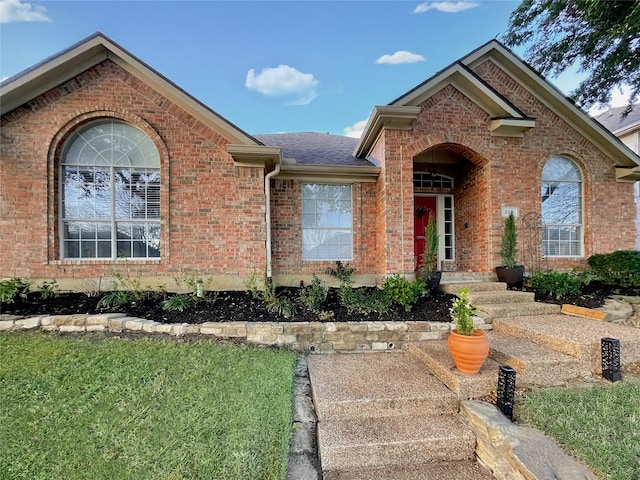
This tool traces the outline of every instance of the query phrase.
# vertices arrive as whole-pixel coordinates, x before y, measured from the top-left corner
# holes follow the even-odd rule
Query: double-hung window
[[[303,261],[347,261],[353,259],[352,203],[352,190],[351,185],[304,184],[302,194],[303,203],[302,208],[302,231]]]
[[[157,148],[148,136],[138,129],[121,121],[107,119],[90,123],[75,131],[63,147],[60,165],[60,222],[62,259],[154,258],[160,256],[160,158]]]
[[[545,224],[543,235],[543,248],[546,256],[557,257],[582,256],[582,238],[583,232],[582,217],[582,178],[581,171],[575,163],[567,158],[556,156],[548,160],[543,169],[541,198],[542,202],[542,214]]]

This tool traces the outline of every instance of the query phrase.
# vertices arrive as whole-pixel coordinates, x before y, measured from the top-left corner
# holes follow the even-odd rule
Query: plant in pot
[[[489,344],[485,333],[479,330],[474,329],[473,316],[474,308],[468,301],[469,289],[463,288],[457,293],[458,297],[454,302],[450,310],[450,314],[455,325],[448,338],[448,349],[459,372],[466,374],[474,374],[478,373],[487,357],[489,352]]]
[[[511,212],[505,220],[504,228],[500,250],[500,254],[503,264],[495,268],[497,277],[500,282],[505,282],[510,288],[522,284],[524,273],[524,266],[517,263],[517,234],[514,215]]]
[[[433,291],[437,289],[441,280],[442,272],[437,270],[437,265],[439,245],[439,239],[436,220],[434,216],[430,214],[425,232],[425,245],[424,250],[421,256],[421,265],[417,272],[417,277],[425,280],[428,289]]]

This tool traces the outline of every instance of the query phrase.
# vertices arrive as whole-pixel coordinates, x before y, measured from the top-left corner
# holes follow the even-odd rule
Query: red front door
[[[416,260],[416,269],[420,267],[422,262],[421,256],[424,251],[425,243],[425,229],[427,226],[430,214],[432,215],[435,221],[436,215],[436,197],[414,197],[414,252]]]

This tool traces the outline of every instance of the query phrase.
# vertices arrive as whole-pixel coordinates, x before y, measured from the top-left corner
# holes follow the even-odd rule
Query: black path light
[[[606,337],[601,339],[602,365],[602,376],[612,382],[615,382],[621,380],[620,351],[620,341],[614,338]]]
[[[511,420],[513,420],[513,412],[515,392],[516,372],[512,367],[504,365],[499,367],[498,385],[497,392],[497,406],[501,412]]]

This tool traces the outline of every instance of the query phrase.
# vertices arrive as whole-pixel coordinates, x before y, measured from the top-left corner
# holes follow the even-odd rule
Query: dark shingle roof
[[[372,166],[371,162],[357,158],[353,154],[359,139],[323,133],[304,132],[301,133],[261,134],[252,136],[267,146],[277,146],[282,148],[282,154],[284,158],[294,158],[300,164],[334,165],[345,166]]]
[[[621,112],[627,107],[625,106],[612,108],[594,117],[596,120],[612,132],[616,133],[634,125],[640,125],[640,103],[634,104],[634,110],[631,111],[626,118],[622,119],[620,117]]]

